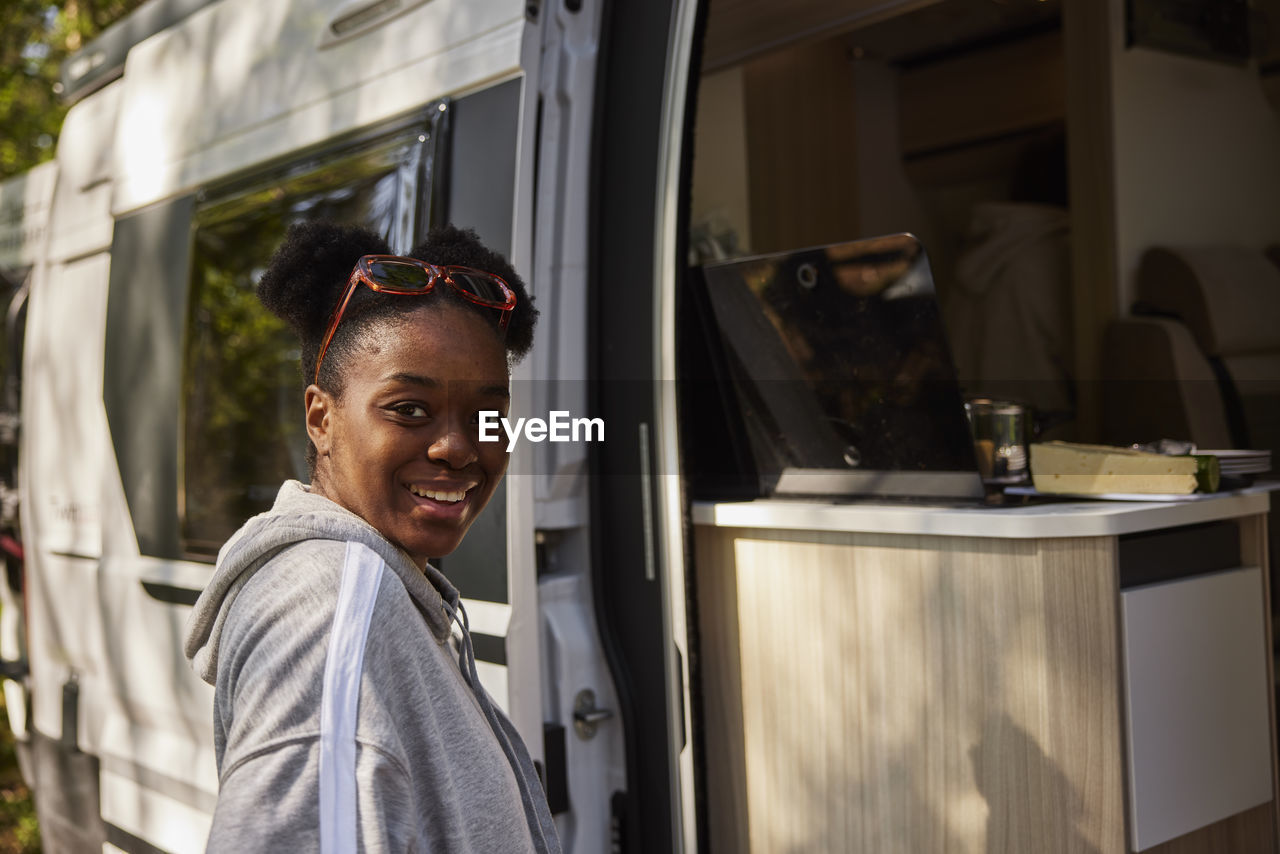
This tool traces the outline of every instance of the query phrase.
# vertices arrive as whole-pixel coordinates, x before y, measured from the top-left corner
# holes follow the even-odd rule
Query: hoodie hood
[[[1042,204],[990,202],[975,205],[972,212],[964,250],[956,263],[956,286],[975,295],[983,294],[1000,276],[1009,259],[1016,256],[1029,244],[1037,243],[1052,236],[1065,234],[1069,228],[1069,215],[1065,209]]]
[[[360,543],[369,547],[400,577],[437,640],[443,642],[451,632],[452,615],[459,609],[459,593],[434,566],[419,569],[409,556],[387,540],[365,520],[328,499],[310,492],[308,487],[294,480],[283,483],[272,509],[249,520],[220,550],[213,576],[194,606],[186,625],[184,652],[198,676],[211,685],[215,680],[222,629],[231,606],[246,581],[268,560],[296,543],[318,539]]]

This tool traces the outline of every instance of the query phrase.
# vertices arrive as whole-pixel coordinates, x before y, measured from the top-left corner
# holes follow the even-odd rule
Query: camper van
[[[183,626],[225,539],[306,469],[296,343],[258,303],[252,288],[289,224],[320,217],[374,228],[401,252],[442,222],[471,227],[522,271],[541,313],[537,345],[513,375],[513,414],[567,413],[601,423],[604,442],[516,443],[509,475],[462,548],[439,564],[465,597],[483,684],[508,713],[535,757],[565,852],[802,851],[1141,850],[1177,837],[1192,851],[1221,833],[1276,842],[1266,491],[1243,489],[1196,503],[1097,505],[989,502],[964,414],[965,378],[938,305],[964,291],[977,204],[1019,204],[1020,164],[1046,152],[1056,181],[1060,262],[1045,274],[1058,353],[1070,407],[1055,424],[1065,438],[1098,439],[1106,428],[1104,336],[1136,298],[1139,258],[1150,245],[1229,242],[1259,252],[1280,238],[1280,122],[1269,99],[1277,62],[1240,45],[1238,20],[1163,27],[1158,3],[1037,0],[644,0],[149,0],[66,62],[61,89],[71,103],[53,161],[0,186],[0,554],[0,668],[9,715],[48,851],[203,851],[217,794],[211,692],[182,657]],[[1126,691],[1144,670],[1125,645],[1154,625],[1156,644],[1192,643],[1201,592],[1224,602],[1206,628],[1240,677],[1229,685],[1179,681],[1145,707]],[[1144,709],[1175,707],[1183,696],[1223,696],[1231,711],[1176,736],[1165,758],[1198,744],[1213,770],[1162,775],[1190,783],[1199,811],[1162,809],[1160,782],[1143,763]],[[1185,610],[1129,623],[1125,568],[1154,538],[1187,559],[1170,584],[1197,584]],[[916,409],[887,392],[869,407],[847,377],[917,377]]]
[[[184,622],[223,540],[248,516],[269,506],[277,482],[303,473],[295,343],[256,303],[252,285],[289,223],[318,216],[372,227],[403,252],[435,223],[468,224],[534,280],[547,334],[515,382],[520,411],[589,413],[595,307],[589,296],[592,176],[598,170],[601,7],[518,2],[204,2],[151,0],[68,62],[64,82],[71,106],[54,163],[6,187],[6,280],[26,303],[20,470],[24,563],[6,590],[3,657],[30,672],[6,684],[10,724],[23,744],[46,850],[202,851],[217,793],[210,688],[193,675],[180,653]],[[676,627],[662,618],[670,582],[646,581],[645,566],[663,562],[659,500],[641,525],[639,485],[593,489],[585,445],[531,445],[467,545],[442,567],[466,592],[483,682],[516,723],[542,768],[567,850],[600,851],[640,833],[663,838],[633,848],[675,845],[685,691]],[[598,632],[592,566],[603,565],[628,588],[609,595],[629,614],[632,651],[607,652]],[[620,75],[635,82],[666,80],[668,9],[645,23],[651,39],[632,62],[656,65]],[[609,658],[643,661],[629,690],[640,702],[625,711]],[[607,544],[590,534],[613,515],[635,518]],[[619,457],[640,453],[636,424],[616,439]],[[647,304],[652,295],[611,296],[610,312]],[[627,761],[625,720],[644,737]],[[657,498],[662,448],[654,444],[652,488]],[[651,370],[640,350],[620,357]],[[650,443],[663,434],[648,414]],[[654,804],[627,803],[643,790]],[[619,105],[639,97],[620,90]]]

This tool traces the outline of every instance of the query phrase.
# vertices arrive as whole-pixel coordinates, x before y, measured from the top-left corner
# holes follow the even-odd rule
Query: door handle
[[[202,591],[197,589],[162,582],[143,579],[141,584],[145,592],[151,597],[164,603],[189,606],[194,606]]]

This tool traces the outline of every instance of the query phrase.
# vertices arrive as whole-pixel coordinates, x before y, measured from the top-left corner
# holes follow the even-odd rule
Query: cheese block
[[[1033,483],[1037,491],[1044,493],[1079,494],[1136,493],[1141,494],[1190,494],[1197,488],[1197,462],[1193,457],[1164,455],[1110,446],[1055,442],[1032,444],[1030,448],[1030,466]]]

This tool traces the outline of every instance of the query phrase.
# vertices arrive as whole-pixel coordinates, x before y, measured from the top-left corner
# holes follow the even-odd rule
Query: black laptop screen
[[[740,434],[735,438],[757,473],[761,493],[829,493],[925,495],[976,495],[981,493],[963,401],[943,329],[926,253],[916,238],[903,234],[708,265],[702,269],[700,310],[719,381],[733,390],[722,398],[733,411],[729,421]]]

